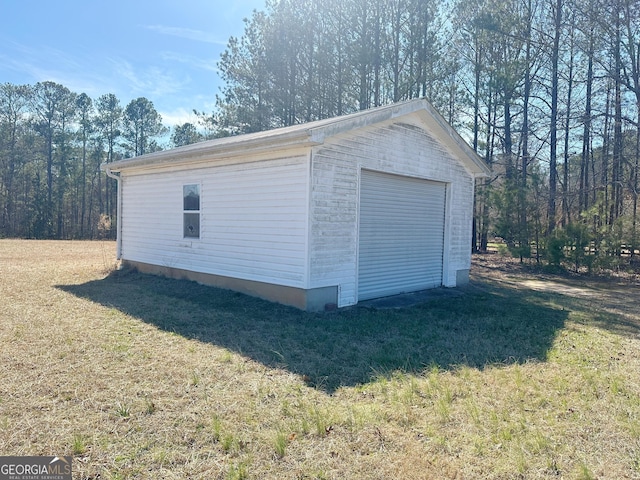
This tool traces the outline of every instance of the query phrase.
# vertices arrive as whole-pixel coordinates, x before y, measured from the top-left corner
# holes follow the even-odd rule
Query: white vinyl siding
[[[418,100],[335,119],[198,144],[113,163],[111,170],[120,173],[121,198],[120,235],[122,260],[160,266],[179,277],[182,270],[233,278],[293,288],[275,290],[297,295],[305,289],[313,302],[335,303],[342,307],[355,304],[363,297],[436,285],[452,286],[470,270],[474,175],[486,174],[483,164],[469,149],[461,146],[462,141],[426,103]],[[440,259],[440,269],[425,284],[422,273],[409,273],[420,280],[400,279],[400,271],[415,260],[394,256],[395,239],[379,245],[367,244],[367,222],[385,223],[398,214],[376,217],[379,206],[368,200],[367,172],[400,177],[403,181],[436,187],[439,192],[433,208],[443,213],[436,235],[442,248],[426,248]],[[200,185],[199,238],[185,236],[184,185]],[[409,218],[422,218],[417,204],[407,197],[393,207],[401,208],[410,216],[399,227],[415,247],[420,239],[433,244],[423,224],[413,225]],[[367,292],[367,283],[384,283],[383,277],[403,282],[400,287],[390,286]],[[380,268],[386,272],[373,281],[369,278]],[[419,259],[417,263],[434,261]]]
[[[358,250],[359,170],[365,169],[438,182],[447,183],[445,222],[442,285],[454,287],[457,269],[469,269],[471,253],[471,231],[474,179],[465,168],[423,125],[422,119],[408,117],[401,123],[378,124],[344,133],[326,140],[324,144],[315,148],[312,155],[310,222],[310,287],[339,285],[339,307],[357,303]]]
[[[363,170],[361,176],[358,281],[358,300],[362,300],[437,287],[442,284],[443,253],[446,184]]]
[[[307,255],[308,167],[307,156],[285,159],[203,169],[123,176],[123,259],[204,273],[305,288],[307,275]],[[183,185],[201,184],[200,213],[200,239],[183,238]]]

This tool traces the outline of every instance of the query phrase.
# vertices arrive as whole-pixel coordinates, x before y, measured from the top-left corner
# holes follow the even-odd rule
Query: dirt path
[[[491,282],[519,289],[528,289],[533,291],[560,295],[585,301],[596,311],[601,311],[622,316],[621,323],[625,326],[625,330],[632,330],[640,337],[640,275],[634,274],[620,274],[608,276],[591,276],[576,274],[569,272],[554,274],[547,273],[533,264],[521,264],[517,259],[513,259],[494,254],[474,255],[472,269],[472,279],[478,281],[489,279]]]

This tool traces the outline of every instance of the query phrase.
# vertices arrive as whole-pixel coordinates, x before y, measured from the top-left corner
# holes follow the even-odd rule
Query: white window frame
[[[183,238],[189,240],[197,240],[201,238],[202,228],[201,229],[202,195],[202,187],[200,183],[189,183],[187,184],[183,184],[182,189],[182,196]],[[195,188],[198,200],[197,208],[187,208],[186,199],[188,189],[193,189]],[[187,221],[188,217],[192,219],[197,217],[197,222]],[[194,230],[198,230],[190,235],[187,233]]]

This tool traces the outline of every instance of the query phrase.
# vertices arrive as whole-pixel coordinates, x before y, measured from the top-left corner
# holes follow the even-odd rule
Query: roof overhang
[[[471,175],[475,177],[487,177],[491,172],[487,165],[426,99],[416,99],[329,119],[256,133],[216,139],[118,161],[108,164],[109,172],[120,172],[129,169],[143,170],[215,162],[216,160],[229,159],[237,157],[249,158],[275,151],[305,148],[323,144],[326,139],[342,133],[380,123],[392,121],[397,118],[417,114],[433,135],[449,149],[452,154],[462,162]],[[107,165],[102,165],[103,169],[107,169]]]
[[[488,177],[491,173],[489,166],[467,143],[426,99],[415,99],[360,112],[343,117],[339,117],[319,125],[309,124],[308,130],[312,141],[317,144],[323,143],[325,139],[348,131],[374,124],[392,121],[413,114],[417,114],[437,140],[443,143],[455,157],[461,160],[469,172],[475,177]]]

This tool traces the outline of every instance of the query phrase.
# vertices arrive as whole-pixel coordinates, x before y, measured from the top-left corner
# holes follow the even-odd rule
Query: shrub
[[[545,239],[544,244],[544,255],[550,267],[561,268],[565,255],[564,249],[566,244],[566,238],[563,231],[556,230],[553,234]]]

